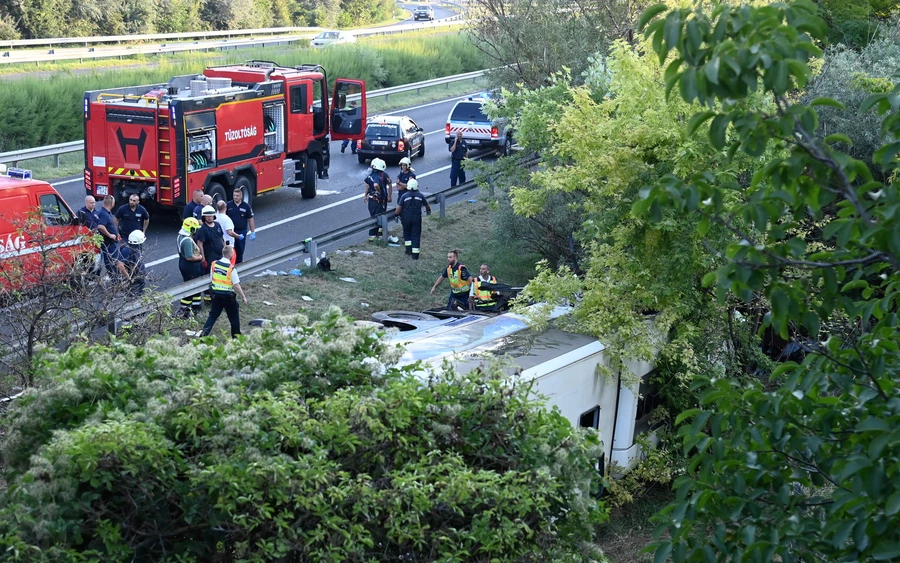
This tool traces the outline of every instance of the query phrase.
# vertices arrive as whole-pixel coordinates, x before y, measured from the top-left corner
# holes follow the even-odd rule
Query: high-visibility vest
[[[491,305],[495,302],[492,291],[488,290],[483,290],[480,288],[482,281],[479,276],[473,280],[474,288],[474,296],[477,302],[476,305],[486,306]],[[496,284],[497,280],[494,276],[490,276],[486,283]]]
[[[458,262],[455,267],[447,266],[447,277],[451,287],[451,291],[454,293],[468,292],[471,281],[471,279],[463,280],[461,276],[461,270],[466,267]]]
[[[218,293],[232,293],[234,292],[231,274],[234,267],[229,261],[217,260],[212,267],[211,290]]]

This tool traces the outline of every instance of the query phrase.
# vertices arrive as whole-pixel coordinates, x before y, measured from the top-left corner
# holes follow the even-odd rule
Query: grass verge
[[[490,226],[492,211],[489,204],[478,201],[474,203],[465,202],[448,206],[446,219],[439,219],[436,213],[423,219],[422,256],[417,262],[405,255],[403,247],[392,247],[379,242],[353,245],[329,254],[333,271],[322,272],[313,267],[305,267],[301,258],[281,269],[290,270],[293,264],[303,272],[302,276],[283,276],[245,277],[241,282],[251,303],[241,305],[242,332],[248,330],[247,323],[254,318],[273,319],[280,314],[300,312],[316,321],[332,304],[340,307],[345,314],[359,320],[368,320],[373,312],[384,310],[406,310],[419,311],[446,304],[449,286],[445,281],[432,296],[428,290],[446,266],[446,253],[452,249],[459,249],[461,261],[476,275],[481,263],[488,263],[498,280],[513,285],[523,285],[533,276],[537,256],[523,251],[514,240],[492,240]],[[216,326],[215,335],[228,336],[228,323],[223,314]],[[402,235],[399,225],[390,231],[398,236]],[[356,283],[343,281],[339,278],[354,278]]]
[[[671,490],[661,487],[652,489],[638,500],[621,507],[614,508],[611,512],[609,521],[598,529],[596,543],[604,552],[610,563],[648,563],[653,561],[653,553],[641,553],[653,540],[652,536],[655,525],[650,519],[675,497]]]
[[[475,80],[469,80],[452,83],[445,85],[423,88],[418,92],[413,91],[391,95],[387,98],[383,97],[374,98],[367,103],[369,116],[394,110],[480,91],[486,89],[489,85],[486,79],[480,78]],[[19,161],[19,167],[30,169],[34,178],[46,180],[76,175],[80,175],[83,171],[84,165],[83,151],[60,155],[60,166],[56,167],[54,157],[46,157]],[[4,164],[13,165],[9,162]]]

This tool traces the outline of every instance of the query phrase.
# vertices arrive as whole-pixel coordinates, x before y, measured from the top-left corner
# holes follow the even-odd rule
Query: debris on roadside
[[[343,281],[350,283],[358,283],[357,280],[351,277],[341,277],[340,280]]]

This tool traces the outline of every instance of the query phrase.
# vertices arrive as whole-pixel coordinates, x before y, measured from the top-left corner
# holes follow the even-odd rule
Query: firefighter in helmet
[[[201,253],[201,269],[203,275],[209,275],[210,271],[210,265],[221,258],[225,244],[224,237],[224,232],[219,224],[215,221],[216,217],[216,210],[210,205],[203,207],[201,214],[203,221],[196,235],[196,239]],[[210,301],[211,298],[208,292],[204,292],[203,297],[204,301]]]
[[[385,172],[386,164],[382,159],[374,158],[371,164],[371,172],[364,180],[365,189],[364,194],[364,201],[367,202],[370,217],[374,217],[387,211],[387,203],[392,202],[392,183],[391,179]],[[380,232],[380,227],[376,226],[369,230],[369,240],[372,241],[376,239]]]
[[[399,197],[395,215],[400,216],[403,228],[403,236],[406,254],[410,255],[415,260],[419,260],[422,224],[422,207],[426,209],[426,214],[431,215],[431,208],[425,197],[418,189],[418,181],[414,178],[410,178],[407,185],[408,189]]]
[[[127,244],[121,246],[118,253],[116,264],[116,268],[123,280],[129,285],[129,290],[138,293],[142,292],[146,285],[145,278],[145,267],[143,263],[142,249],[143,245],[146,241],[146,237],[142,230],[138,229],[133,231],[128,235]]]
[[[409,157],[404,157],[399,161],[400,171],[397,178],[397,184],[398,204],[402,195],[408,188],[408,183],[410,179],[415,179],[416,175],[415,171],[411,166],[411,161]]]
[[[177,236],[177,244],[179,260],[179,270],[185,282],[198,278],[202,275],[201,262],[204,256],[193,238],[200,228],[200,223],[196,218],[190,216],[183,221],[182,227]],[[197,313],[200,309],[202,304],[202,298],[200,292],[180,299],[180,316],[186,316]]]

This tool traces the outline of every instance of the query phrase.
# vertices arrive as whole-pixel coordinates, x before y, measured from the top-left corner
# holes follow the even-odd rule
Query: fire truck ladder
[[[172,182],[171,178],[173,169],[172,165],[170,135],[169,117],[158,110],[157,115],[158,165],[158,187],[159,191],[158,202],[162,204],[173,204],[174,200],[172,188]]]

